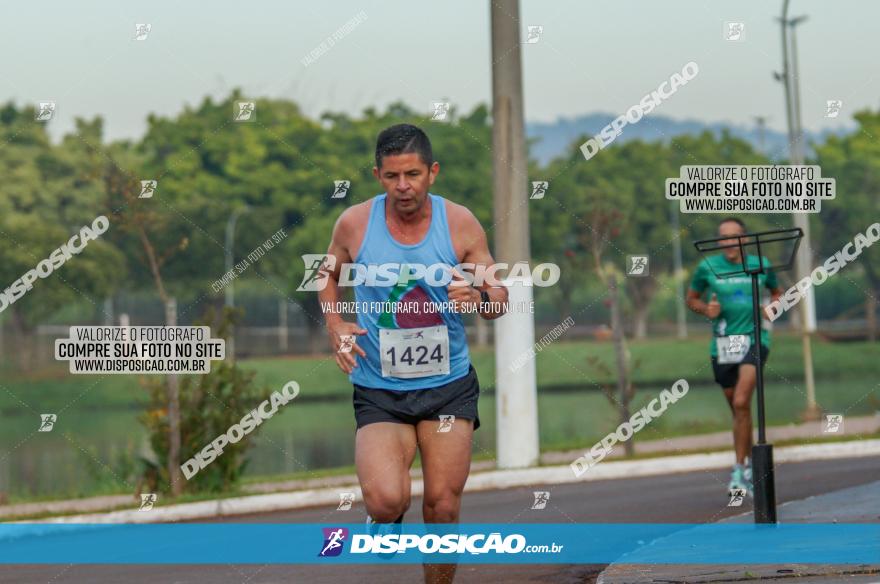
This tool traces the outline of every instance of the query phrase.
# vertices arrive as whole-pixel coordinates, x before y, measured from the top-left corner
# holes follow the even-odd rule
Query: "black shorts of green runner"
[[[451,420],[460,419],[473,420],[475,430],[479,428],[478,403],[480,388],[476,372],[472,364],[465,376],[438,387],[404,391],[365,387],[354,384],[353,399],[357,429],[375,422],[388,422],[414,425],[423,420],[450,420],[447,416],[455,416]]]
[[[715,381],[723,388],[731,388],[735,386],[738,380],[739,367],[745,364],[756,365],[756,356],[753,350],[749,349],[744,356],[740,363],[719,364],[715,356],[711,357]],[[766,362],[769,355],[769,348],[762,344],[761,347],[761,355],[762,369]]]

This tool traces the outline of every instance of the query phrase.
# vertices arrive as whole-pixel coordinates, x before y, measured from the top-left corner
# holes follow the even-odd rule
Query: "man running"
[[[370,520],[377,524],[400,523],[410,504],[410,469],[417,447],[421,455],[424,486],[423,516],[426,523],[458,523],[462,491],[469,473],[473,431],[479,427],[478,409],[479,383],[471,362],[460,310],[476,310],[487,320],[503,315],[508,291],[495,280],[472,288],[455,269],[442,285],[437,285],[438,272],[415,278],[416,266],[472,264],[493,265],[483,227],[467,208],[427,192],[440,172],[427,135],[414,125],[400,124],[385,129],[378,135],[373,173],[386,193],[346,209],[336,221],[328,253],[337,260],[319,297],[324,308],[339,301],[341,266],[347,262],[365,266],[393,263],[401,267],[392,282],[366,281],[353,287],[358,308],[357,323],[346,322],[339,313],[325,310],[326,325],[338,365],[354,385],[353,399],[357,426],[355,456],[357,472]],[[451,582],[455,572],[455,563],[424,566],[426,582]],[[344,337],[357,336],[350,352],[339,352]],[[446,302],[455,304],[455,311],[437,311],[427,307]]]
[[[715,381],[721,385],[733,415],[733,431],[736,460],[728,487],[729,496],[740,488],[751,495],[753,491],[751,466],[745,462],[752,448],[751,397],[756,384],[756,356],[753,350],[755,343],[753,331],[753,306],[750,276],[744,274],[721,278],[715,275],[742,270],[743,261],[736,237],[745,233],[745,224],[737,218],[726,218],[721,221],[718,228],[719,237],[729,236],[733,239],[720,240],[719,245],[733,245],[719,254],[704,258],[695,270],[685,302],[691,310],[713,320],[713,336],[710,349]],[[764,258],[765,273],[759,275],[759,286],[770,290],[771,300],[776,301],[782,293],[774,270],[766,268],[770,263]],[[770,335],[768,330],[762,326],[760,352],[763,365],[769,356]],[[747,255],[746,264],[748,268],[758,268],[759,256]],[[708,303],[703,300],[704,294],[709,297]],[[762,309],[762,318],[767,317]]]

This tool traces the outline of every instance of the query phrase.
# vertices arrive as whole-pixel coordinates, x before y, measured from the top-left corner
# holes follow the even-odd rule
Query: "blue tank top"
[[[471,366],[465,332],[461,316],[451,311],[402,312],[386,311],[365,311],[363,307],[375,307],[390,302],[403,302],[409,305],[428,303],[442,303],[448,301],[447,287],[427,284],[426,278],[414,279],[405,285],[395,282],[384,285],[354,285],[355,300],[360,308],[357,317],[358,325],[366,330],[368,334],[357,337],[356,342],[365,351],[367,358],[356,357],[358,365],[349,376],[350,382],[365,387],[398,390],[414,390],[438,387],[467,375]],[[395,241],[387,229],[385,212],[386,194],[374,196],[365,235],[354,263],[366,267],[388,263],[433,265],[438,263],[453,267],[459,263],[453,247],[447,220],[445,201],[442,197],[429,193],[432,212],[431,223],[426,235],[421,242],[410,245]],[[429,327],[446,324],[449,340],[449,373],[416,378],[406,378],[383,376],[380,358],[379,330],[383,328],[401,329]],[[399,274],[399,269],[393,269],[394,274]],[[434,276],[435,283],[439,276]]]

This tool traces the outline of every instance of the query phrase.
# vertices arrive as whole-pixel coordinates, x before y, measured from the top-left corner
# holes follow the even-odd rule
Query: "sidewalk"
[[[128,521],[137,522],[170,521],[338,504],[340,492],[353,492],[360,498],[357,476],[351,475],[252,484],[242,487],[248,496],[162,506],[162,501],[149,513],[136,511],[140,501],[132,495],[114,495],[62,501],[28,503],[0,506],[0,520],[13,521],[40,514],[77,515],[55,519],[64,522],[87,521],[99,522]],[[672,457],[612,461],[623,456],[623,449],[619,444],[605,461],[581,478],[575,478],[568,465],[584,451],[553,452],[542,454],[540,467],[518,470],[496,470],[493,461],[477,461],[472,464],[466,491],[487,490],[534,484],[553,484],[683,472],[708,468],[724,468],[731,464],[732,451],[728,450],[732,441],[730,431],[708,434],[635,442],[636,455],[670,453]],[[880,453],[880,440],[868,440],[776,448],[776,462],[843,456],[866,456]],[[820,438],[824,436],[820,422],[768,428],[768,440],[775,443],[782,440]],[[841,436],[859,437],[880,432],[880,415],[846,418]],[[413,496],[421,495],[421,469],[413,469]],[[723,451],[709,454],[694,454],[714,449]]]
[[[597,584],[709,583],[776,580],[789,577],[822,577],[824,581],[838,581],[846,575],[862,575],[879,574],[876,580],[880,581],[880,563],[871,565],[788,564],[766,565],[708,565],[628,564],[626,555],[620,562],[611,564],[598,577]],[[777,510],[779,523],[873,523],[880,519],[880,481],[780,505]],[[662,557],[664,541],[651,542],[646,548],[654,548],[649,554]],[[721,522],[750,523],[754,520],[750,512]],[[671,535],[669,545],[675,545]],[[633,555],[640,555],[642,551],[636,551]]]

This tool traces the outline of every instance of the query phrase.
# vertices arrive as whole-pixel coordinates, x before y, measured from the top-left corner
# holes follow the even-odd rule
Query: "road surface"
[[[726,487],[729,471],[714,470],[661,476],[555,485],[540,485],[497,491],[465,494],[461,522],[512,523],[544,522],[551,523],[697,523],[714,521],[751,509],[727,507]],[[366,582],[408,583],[421,581],[421,567],[417,565],[395,566],[347,566],[233,565],[212,566],[112,565],[80,565],[0,566],[0,584],[248,584],[319,583],[336,584]],[[782,464],[776,467],[777,502],[782,503],[874,481],[880,464],[880,457]],[[605,565],[461,565],[455,582],[486,584],[490,582],[535,583],[542,582],[591,583]],[[320,523],[329,526],[339,522],[358,523],[364,516],[363,508],[356,505],[348,512],[319,508],[217,519],[224,522]],[[550,500],[544,510],[531,510],[535,490],[550,491]],[[420,499],[414,499],[406,522],[421,522]],[[874,582],[879,578],[856,579],[852,582]],[[267,545],[284,545],[284,542],[267,542]]]

